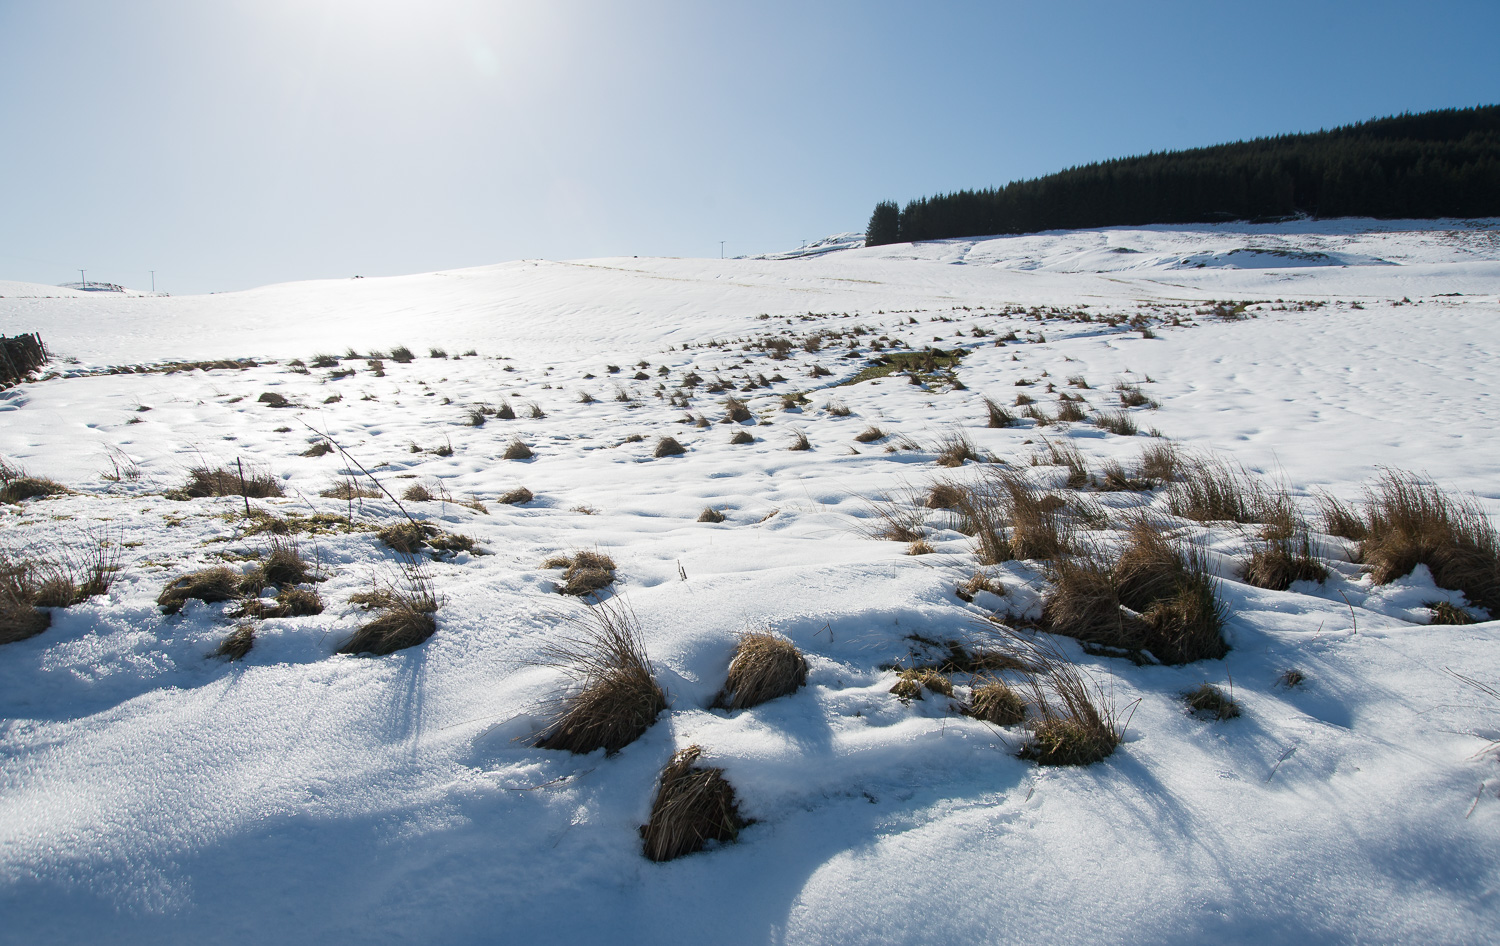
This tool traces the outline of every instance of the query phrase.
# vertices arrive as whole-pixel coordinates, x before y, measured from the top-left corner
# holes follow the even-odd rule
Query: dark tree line
[[[917,199],[900,209],[893,202],[878,203],[867,228],[866,245],[984,235],[1109,226],[1272,219],[1292,216],[1406,218],[1500,216],[1500,105],[1400,115],[1313,133],[1286,135],[1189,150],[1115,159],[982,191],[963,191]]]

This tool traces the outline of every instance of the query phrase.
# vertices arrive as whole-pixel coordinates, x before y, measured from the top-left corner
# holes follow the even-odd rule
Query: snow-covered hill
[[[0,544],[16,561],[111,544],[122,566],[109,593],[53,612],[51,628],[0,651],[0,941],[450,942],[687,939],[731,943],[1127,942],[1492,942],[1500,877],[1500,703],[1451,674],[1500,682],[1496,624],[1429,625],[1431,602],[1475,608],[1423,567],[1378,586],[1316,514],[1319,492],[1354,501],[1385,467],[1413,471],[1499,515],[1500,221],[1307,221],[1280,225],[1114,229],[865,248],[839,237],[773,259],[528,261],[408,277],[308,282],[202,297],[117,297],[0,283],[0,334],[39,331],[54,353],[54,376],[0,393],[0,457],[71,491],[0,507]],[[989,725],[955,711],[977,680],[955,673],[955,697],[899,701],[890,667],[934,659],[928,641],[985,646],[1038,613],[1053,584],[1045,561],[981,565],[951,512],[919,505],[933,482],[980,483],[1006,468],[1088,512],[1087,535],[1106,545],[1144,511],[1203,549],[1228,609],[1226,658],[1166,667],[1061,645],[1130,722],[1115,754],[1089,767],[1042,767],[1015,757],[1026,727]],[[670,705],[643,737],[612,757],[531,747],[565,681],[545,653],[594,603],[560,595],[545,558],[582,549],[608,553],[618,570],[605,602],[632,608]],[[1300,508],[1329,577],[1270,591],[1242,580],[1262,527],[1167,516],[1173,486],[1114,493],[1070,480],[1057,449],[1076,446],[1094,479],[1161,443],[1243,464]],[[380,658],[334,653],[365,616],[349,597],[398,576],[399,559],[372,530],[406,520],[393,499],[320,497],[343,481],[369,486],[356,462],[393,495],[422,484],[438,499],[403,502],[412,517],[473,539],[480,550],[421,559],[441,600],[434,636]],[[320,570],[321,615],[263,619],[243,661],[213,656],[238,606],[194,601],[170,617],[155,602],[171,578],[220,563],[242,572],[269,550],[276,519]],[[642,857],[640,836],[661,766],[688,744],[725,773],[750,824],[735,842],[660,865]],[[711,709],[739,633],[764,627],[807,654],[807,687],[751,710]],[[169,500],[193,466],[270,473],[284,498]],[[1217,723],[1187,713],[1179,694],[1207,681],[1231,689],[1244,715]],[[927,348],[964,352],[956,364],[866,378],[879,359]],[[1137,436],[1053,418],[1065,406],[1129,416]],[[873,535],[894,516],[926,535],[930,554]],[[991,461],[938,467],[940,449],[960,435]],[[954,594],[979,569],[1006,593]],[[754,422],[723,423],[730,395],[747,400]],[[1018,418],[1012,427],[987,427],[986,397]],[[227,358],[261,362],[245,369],[182,366]],[[521,485],[535,497],[516,506],[498,500]],[[312,455],[325,434],[346,451]],[[686,452],[656,459],[663,436]],[[535,456],[502,459],[517,439]]]

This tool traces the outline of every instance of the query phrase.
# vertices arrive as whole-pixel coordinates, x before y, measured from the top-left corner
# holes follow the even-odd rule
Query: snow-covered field
[[[296,283],[221,295],[165,298],[0,283],[0,334],[39,331],[53,352],[52,377],[0,392],[0,457],[72,491],[0,507],[0,545],[15,555],[114,543],[123,565],[109,593],[55,612],[45,633],[0,647],[0,942],[650,942],[783,943],[1485,943],[1500,937],[1500,704],[1449,673],[1500,684],[1499,624],[1428,625],[1430,601],[1469,604],[1425,569],[1380,586],[1349,560],[1355,543],[1320,533],[1316,493],[1356,500],[1384,467],[1416,472],[1500,517],[1500,221],[1326,222],[1119,229],[865,248],[835,241],[771,259],[527,261],[408,277]],[[1205,547],[1229,610],[1227,658],[1166,667],[1065,648],[1129,720],[1122,746],[1092,767],[1041,767],[1015,756],[1027,733],[958,714],[970,678],[955,675],[956,697],[898,701],[891,666],[931,658],[922,641],[995,639],[991,615],[1034,616],[1048,587],[1044,562],[1010,561],[984,569],[1007,590],[962,601],[954,590],[977,570],[974,544],[942,509],[924,514],[930,555],[871,532],[939,479],[976,483],[1005,462],[1061,492],[1067,470],[1031,462],[1052,444],[1075,445],[1093,467],[1134,464],[1150,434],[1240,463],[1291,495],[1311,522],[1330,577],[1271,592],[1240,580],[1255,527],[1179,522],[1181,534]],[[540,661],[594,600],[560,596],[548,556],[597,547],[619,566],[607,599],[633,608],[670,707],[640,739],[612,757],[531,747],[566,677]],[[340,453],[304,456],[326,434],[395,495],[417,483],[448,499],[403,502],[406,511],[478,546],[425,565],[443,602],[428,642],[382,657],[335,654],[364,616],[348,596],[397,577],[397,558],[371,531],[402,519],[394,501],[319,496],[360,472]],[[262,513],[330,524],[297,540],[322,573],[323,614],[263,620],[243,661],[210,656],[235,623],[234,605],[197,602],[164,616],[155,599],[172,577],[220,563],[241,570],[269,547]],[[659,865],[640,853],[658,772],[676,750],[695,744],[727,777],[750,824],[735,842]],[[740,632],[767,628],[796,642],[812,668],[803,690],[747,711],[709,710]],[[1019,393],[1052,415],[1062,394],[1081,396],[1089,413],[1119,409],[1119,383],[1156,402],[1128,409],[1141,434],[1118,436],[1088,422],[987,428],[986,396],[1020,416]],[[268,499],[166,499],[193,466],[270,471],[287,495]],[[951,374],[850,381],[877,355],[929,347],[968,350]],[[1204,682],[1231,687],[1244,715],[1218,723],[1188,713],[1179,694]],[[1165,486],[1149,492],[1082,491],[1116,529],[1132,510],[1165,511]],[[996,462],[937,467],[939,444],[959,433]],[[112,367],[255,358],[249,369],[109,372]],[[748,400],[755,422],[722,423],[729,394]],[[535,493],[521,506],[497,502],[518,485]],[[687,452],[653,458],[666,435]],[[517,438],[535,457],[501,459]]]

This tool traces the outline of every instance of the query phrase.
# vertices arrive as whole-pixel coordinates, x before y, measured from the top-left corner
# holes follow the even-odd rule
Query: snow
[[[772,259],[528,261],[406,277],[318,281],[200,297],[116,296],[0,283],[0,333],[41,332],[57,376],[0,392],[0,455],[75,491],[0,509],[0,545],[78,549],[102,535],[119,544],[124,568],[108,595],[55,613],[51,629],[0,652],[0,941],[447,942],[701,939],[727,943],[1123,942],[1493,943],[1500,878],[1500,706],[1449,673],[1500,680],[1494,624],[1427,626],[1426,603],[1464,597],[1436,587],[1425,567],[1382,587],[1347,560],[1350,542],[1318,535],[1331,578],[1276,593],[1237,580],[1252,533],[1224,524],[1189,528],[1210,551],[1230,613],[1228,658],[1179,667],[1141,666],[1062,644],[1130,719],[1124,745],[1089,768],[1044,769],[1014,757],[1025,732],[963,718],[942,698],[899,703],[886,666],[921,649],[907,635],[985,641],[990,611],[1034,607],[1046,585],[1035,562],[991,567],[1010,593],[965,604],[952,591],[976,569],[971,543],[937,510],[927,517],[934,555],[871,537],[875,505],[986,468],[937,469],[935,443],[955,432],[1057,487],[1059,470],[1027,465],[1045,438],[1075,444],[1093,464],[1133,461],[1150,438],[1114,436],[1088,424],[986,429],[983,400],[1028,392],[1051,408],[1048,380],[1106,409],[1123,379],[1161,404],[1131,415],[1188,449],[1215,452],[1285,486],[1309,516],[1318,489],[1353,500],[1384,466],[1421,472],[1499,515],[1495,326],[1500,313],[1500,221],[1347,221],[1078,231],[865,248],[847,234]],[[424,645],[379,658],[334,655],[361,617],[347,597],[395,571],[395,557],[366,530],[301,536],[326,575],[321,616],[265,620],[243,662],[208,657],[233,623],[220,603],[162,616],[154,598],[173,575],[265,551],[266,536],[245,536],[241,499],[166,500],[191,465],[243,462],[278,476],[288,498],[251,502],[277,514],[350,511],[318,493],[352,469],[337,455],[303,457],[324,431],[396,493],[416,482],[445,488],[452,501],[404,503],[413,515],[474,538],[485,552],[432,562],[440,630]],[[619,564],[614,600],[632,607],[671,707],[642,738],[611,758],[530,748],[563,676],[538,662],[589,606],[557,594],[547,555],[596,546]],[[660,865],[641,857],[639,835],[662,764],[690,743],[724,771],[752,823],[736,842]],[[787,636],[809,657],[809,684],[798,693],[734,715],[711,709],[738,632],[758,627]],[[848,336],[804,352],[801,336],[858,326],[913,347],[966,347],[957,389],[888,377],[845,386],[867,358],[844,358]],[[723,396],[697,392],[687,410],[664,403],[690,369],[705,379],[781,374],[788,380],[746,393],[756,424],[721,424]],[[1177,695],[1206,681],[1230,687],[1245,714],[1218,724],[1187,715]],[[299,374],[287,360],[401,345],[419,356],[376,377],[363,358]],[[104,374],[112,367],[232,358],[264,362],[246,369]],[[1160,493],[1088,494],[1109,510],[1164,506]],[[388,524],[402,514],[385,498],[359,501],[355,519]],[[468,427],[468,410],[506,400],[519,416]],[[785,361],[744,343],[792,332],[799,338]],[[514,436],[536,449],[530,462],[499,459]],[[1207,315],[1213,302],[1249,302],[1240,320]],[[652,459],[659,436],[681,440],[685,456]],[[523,507],[495,502],[517,484],[537,494]],[[1102,317],[1147,317],[1155,339]],[[852,438],[873,423],[893,436],[868,446]],[[269,390],[297,405],[278,411],[256,400]],[[808,434],[813,450],[788,452],[794,429]],[[721,525],[694,521],[710,504],[728,517]],[[1293,666],[1308,678],[1296,689],[1276,683]],[[785,412],[779,395],[797,390],[809,401]],[[140,478],[106,481],[118,463]],[[920,448],[885,452],[898,435]]]

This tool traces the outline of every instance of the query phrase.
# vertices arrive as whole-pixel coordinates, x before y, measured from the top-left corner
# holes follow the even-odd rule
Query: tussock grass
[[[740,430],[731,437],[730,442],[733,445],[740,445],[753,443],[755,439],[748,431]]]
[[[847,405],[840,401],[836,400],[830,400],[826,407],[827,412],[832,416],[837,417],[846,417],[851,416],[852,411]]]
[[[1089,765],[1108,757],[1120,743],[1124,729],[1111,699],[1096,682],[1089,678],[1051,642],[1012,634],[1013,641],[1020,646],[1033,670],[1024,676],[1027,700],[1037,714],[1031,725],[1029,736],[1018,753],[1019,757],[1046,766]]]
[[[963,714],[995,725],[1006,726],[1016,725],[1025,721],[1025,703],[1020,693],[1005,682],[996,678],[990,678],[978,683],[972,688],[969,700],[959,708]]]
[[[261,394],[257,399],[258,402],[264,404],[269,408],[278,409],[290,408],[296,406],[284,396],[278,393],[268,391]]]
[[[923,699],[924,690],[948,697],[953,697],[953,689],[951,681],[946,675],[934,669],[928,668],[911,668],[900,671],[897,681],[889,691],[904,702]]]
[[[992,399],[985,397],[984,402],[987,413],[987,427],[994,429],[1012,427],[1016,422],[1016,417]]]
[[[660,437],[653,451],[653,458],[661,458],[686,454],[686,448],[673,437]]]
[[[1272,590],[1286,590],[1295,581],[1312,581],[1321,583],[1327,579],[1327,569],[1314,554],[1310,535],[1303,526],[1293,537],[1270,539],[1256,545],[1242,572],[1242,578],[1248,584]]]
[[[1088,416],[1078,402],[1071,400],[1064,400],[1059,402],[1057,413],[1054,417],[1054,422],[1080,422],[1086,420]]]
[[[223,657],[232,661],[237,661],[246,657],[253,647],[255,639],[255,629],[253,623],[246,622],[236,626],[230,633],[223,638],[214,652],[214,656]]]
[[[887,434],[876,425],[871,425],[857,435],[853,438],[856,442],[865,443],[872,443],[884,439]]]
[[[349,501],[368,498],[379,498],[381,494],[378,490],[364,485],[357,479],[352,476],[334,483],[336,484],[319,492],[320,497]]]
[[[1235,718],[1241,715],[1241,709],[1232,696],[1220,688],[1207,682],[1192,690],[1184,693],[1181,698],[1191,713],[1200,717],[1221,721]]]
[[[1334,536],[1359,541],[1367,536],[1367,527],[1361,515],[1356,508],[1325,492],[1319,492],[1315,495],[1324,531]]]
[[[337,653],[385,655],[423,643],[433,635],[437,629],[435,615],[441,605],[429,575],[421,565],[413,560],[400,565],[397,579],[377,583],[370,592],[362,592],[349,596],[350,603],[364,606],[373,613],[373,617],[361,625],[338,649]]]
[[[1042,626],[1056,634],[1072,637],[1087,644],[1134,653],[1148,652],[1161,663],[1176,664],[1223,657],[1229,648],[1222,635],[1226,611],[1201,549],[1170,540],[1163,525],[1143,517],[1132,522],[1117,561],[1111,563],[1099,547],[1080,547],[1052,562],[1052,585],[1043,603]]]
[[[913,542],[925,536],[925,530],[923,526],[924,512],[907,498],[898,494],[896,498],[881,498],[869,500],[868,504],[872,514],[869,520],[870,524],[863,529],[864,533],[872,539],[905,542]]]
[[[536,740],[536,747],[585,754],[601,748],[612,755],[644,734],[667,705],[666,694],[655,679],[635,615],[625,604],[603,604],[590,608],[588,619],[575,624],[576,633],[548,647],[543,662],[561,668],[575,681],[571,691],[554,703],[554,713]]]
[[[315,458],[323,456],[333,452],[334,448],[328,443],[320,440],[301,453],[301,456]]]
[[[805,684],[808,672],[807,661],[798,648],[789,640],[764,631],[752,631],[741,635],[729,667],[726,683],[711,705],[733,711],[746,709],[794,692]]]
[[[570,555],[561,555],[550,557],[541,564],[543,568],[564,568],[563,582],[559,589],[559,593],[581,597],[597,593],[616,581],[616,564],[610,556],[597,550],[580,550]]]
[[[1168,507],[1174,515],[1202,522],[1228,521],[1242,523],[1266,522],[1268,514],[1275,511],[1275,501],[1266,487],[1243,468],[1215,458],[1195,457],[1180,461],[1179,470],[1181,478],[1168,496]]]
[[[721,523],[725,521],[725,517],[723,513],[716,510],[710,506],[706,506],[700,513],[696,521],[702,523]]]
[[[499,498],[499,502],[503,504],[514,505],[522,505],[530,502],[535,498],[533,493],[527,488],[523,486],[520,486],[508,491]]]
[[[746,402],[734,397],[728,397],[725,403],[725,423],[743,423],[753,419],[753,415]]]
[[[1138,428],[1133,418],[1127,413],[1123,411],[1114,411],[1112,412],[1102,412],[1096,415],[1094,419],[1095,425],[1112,433],[1123,436],[1135,436],[1138,432]]]
[[[414,354],[406,345],[400,345],[392,349],[390,353],[390,360],[394,361],[400,364],[407,364],[411,362],[416,358]]]
[[[1178,475],[1181,461],[1176,447],[1168,442],[1157,442],[1149,445],[1143,449],[1138,465],[1139,477],[1159,483],[1174,481]]]
[[[1476,500],[1455,498],[1408,473],[1387,470],[1367,493],[1364,516],[1365,536],[1359,545],[1359,561],[1368,568],[1376,584],[1386,584],[1409,573],[1418,563],[1427,565],[1437,586],[1463,592],[1470,602],[1493,613],[1500,613],[1500,536]]]
[[[165,614],[178,614],[188,600],[199,600],[209,603],[237,600],[241,595],[242,575],[228,567],[217,566],[180,576],[168,583],[158,597],[157,603]]]
[[[273,498],[285,495],[279,482],[269,471],[261,467],[246,467],[242,476],[238,467],[213,468],[200,466],[189,469],[187,482],[180,488],[167,491],[164,495],[170,499],[182,500],[194,498],[236,496],[244,496],[250,498]]]
[[[791,451],[807,451],[811,449],[811,444],[805,432],[799,430],[795,430],[792,442],[787,449]]]
[[[436,498],[429,488],[422,484],[412,484],[405,489],[401,496],[402,500],[417,502],[425,502],[434,500]]]
[[[908,546],[905,554],[912,556],[926,555],[935,553],[936,549],[925,537],[913,540]]]
[[[247,600],[239,611],[242,616],[261,618],[283,618],[309,616],[320,614],[325,608],[320,596],[316,590],[292,587],[283,587],[277,594],[274,605],[267,605],[263,599],[255,598]]]
[[[1306,678],[1302,671],[1295,668],[1290,668],[1285,670],[1278,676],[1277,685],[1288,689],[1296,688],[1305,682]]]
[[[734,790],[724,777],[722,769],[700,765],[701,747],[691,746],[675,755],[661,773],[648,824],[641,829],[645,856],[652,861],[668,861],[700,850],[710,841],[725,843],[734,841],[747,822],[739,815]]]
[[[534,454],[531,448],[524,442],[518,438],[514,438],[509,444],[501,457],[506,460],[523,460],[532,458]]]
[[[956,587],[954,595],[966,602],[973,602],[978,593],[984,592],[1003,597],[1008,592],[999,580],[988,575],[981,571],[975,571],[970,578]]]
[[[1037,488],[1019,472],[1009,469],[999,469],[992,472],[985,481],[967,491],[959,507],[961,531],[974,536],[978,544],[977,553],[981,564],[994,564],[1013,559],[1043,560],[1064,557],[1072,546],[1075,528],[1063,502]]]
[[[382,542],[394,551],[407,555],[415,554],[432,540],[441,534],[441,530],[432,525],[405,520],[380,529],[377,535]]]
[[[1447,601],[1433,601],[1424,605],[1431,613],[1430,625],[1467,625],[1479,623],[1479,619],[1475,617],[1463,609]]]
[[[68,488],[50,478],[27,475],[21,475],[8,479],[0,488],[0,503],[17,504],[25,500],[69,493]]]
[[[960,467],[967,461],[982,462],[984,458],[971,441],[961,433],[955,432],[940,442],[938,455],[935,462],[939,466],[949,468]]]
[[[964,488],[947,481],[937,481],[929,490],[923,504],[927,509],[957,509],[964,500],[965,492]]]

